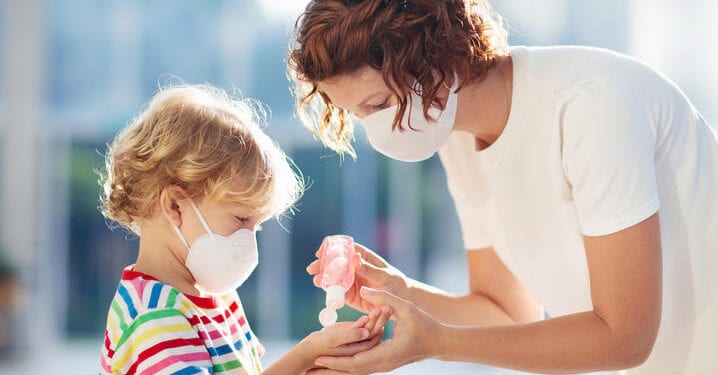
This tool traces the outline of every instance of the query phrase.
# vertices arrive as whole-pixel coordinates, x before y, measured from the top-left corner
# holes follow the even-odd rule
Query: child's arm
[[[368,316],[364,316],[354,322],[341,322],[312,333],[275,362],[262,373],[266,375],[302,374],[314,366],[315,359],[321,355],[350,356],[356,353],[367,350],[375,346],[380,342],[384,324],[391,317],[392,311],[388,306],[381,309],[377,309],[371,312]]]
[[[137,372],[164,373],[170,369],[179,370],[194,374],[210,374],[212,365],[210,355],[199,336],[185,316],[180,311],[173,309],[153,309],[139,313],[121,333],[121,337],[114,348],[114,354],[105,365],[105,371],[109,373],[133,373]],[[115,318],[112,312],[109,319]]]

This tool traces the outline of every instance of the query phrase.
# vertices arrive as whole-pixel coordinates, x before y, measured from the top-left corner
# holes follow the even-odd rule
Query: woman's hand
[[[356,267],[356,273],[355,280],[351,288],[346,292],[345,297],[346,302],[355,309],[366,313],[372,310],[374,306],[363,299],[359,291],[364,286],[377,289],[385,290],[395,295],[407,298],[409,279],[401,272],[387,262],[381,257],[367,248],[359,244],[355,244],[355,252],[354,259]],[[320,287],[318,274],[321,259],[317,259],[307,267],[307,272],[314,277],[313,281],[316,287]],[[320,257],[321,253],[318,250],[315,256]]]
[[[396,296],[386,291],[367,288],[361,288],[361,294],[364,302],[375,306],[389,306],[393,309],[396,322],[394,330],[394,337],[366,351],[360,352],[351,356],[322,356],[317,359],[316,365],[324,368],[315,368],[308,371],[307,375],[331,375],[348,374],[359,375],[390,371],[401,366],[438,355],[439,338],[444,326],[430,315],[417,307],[411,302]]]

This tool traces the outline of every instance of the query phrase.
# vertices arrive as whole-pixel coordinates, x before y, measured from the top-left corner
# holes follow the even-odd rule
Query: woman
[[[508,48],[502,25],[486,3],[476,0],[312,0],[297,24],[296,43],[288,59],[298,94],[298,111],[305,124],[331,149],[352,154],[352,118],[360,121],[374,149],[397,160],[418,161],[439,153],[460,220],[470,276],[470,294],[456,297],[408,278],[367,249],[359,247],[358,279],[348,301],[361,312],[385,303],[395,308],[396,337],[366,352],[349,357],[321,357],[314,374],[383,372],[425,358],[475,362],[533,372],[566,373],[630,369],[629,374],[715,374],[718,364],[710,349],[718,332],[718,202],[718,142],[705,121],[679,89],[666,78],[636,60],[605,50],[578,47]],[[307,271],[316,275],[316,261]]]

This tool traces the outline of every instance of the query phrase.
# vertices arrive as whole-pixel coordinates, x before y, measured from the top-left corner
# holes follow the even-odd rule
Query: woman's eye
[[[383,109],[387,108],[389,100],[388,96],[384,101],[378,104],[374,104],[371,106],[375,109]]]

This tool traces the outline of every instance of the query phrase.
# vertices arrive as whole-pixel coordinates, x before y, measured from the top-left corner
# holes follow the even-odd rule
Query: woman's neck
[[[179,240],[171,241],[172,232],[170,225],[158,225],[154,223],[142,223],[140,227],[140,240],[138,257],[135,266],[135,270],[149,275],[164,283],[174,287],[184,294],[199,296],[205,296],[194,286],[195,282],[192,275],[184,264],[187,252],[184,248],[174,248],[177,244],[184,247]]]
[[[513,63],[510,57],[506,56],[498,61],[496,65],[490,69],[484,79],[475,81],[464,87],[459,93],[457,111],[454,130],[467,132],[475,136],[478,149],[487,148],[497,140],[505,128],[511,108],[513,76]]]

